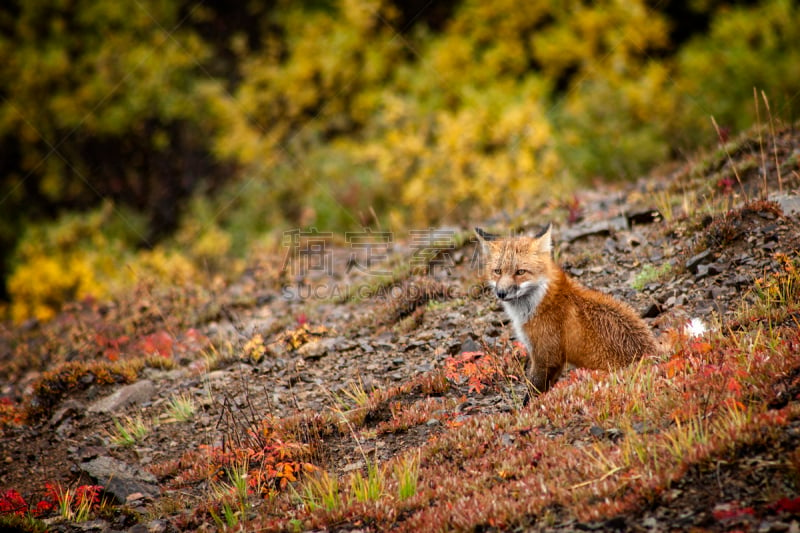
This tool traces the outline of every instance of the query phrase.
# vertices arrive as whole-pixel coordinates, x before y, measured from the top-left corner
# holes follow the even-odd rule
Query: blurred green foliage
[[[717,139],[708,117],[735,131],[754,123],[753,86],[766,92],[776,116],[790,119],[800,86],[799,7],[789,0],[769,0],[732,4],[711,0],[688,2],[511,0],[426,3],[414,0],[320,0],[225,3],[172,0],[57,0],[46,2],[16,0],[0,6],[0,244],[5,250],[0,268],[15,319],[50,316],[66,300],[87,296],[104,297],[122,277],[121,263],[185,261],[186,269],[225,270],[229,257],[245,254],[251,243],[284,228],[309,225],[336,232],[377,224],[394,230],[468,220],[501,210],[516,211],[538,195],[552,196],[591,178],[633,178],[663,159]],[[60,242],[57,233],[82,235]]]

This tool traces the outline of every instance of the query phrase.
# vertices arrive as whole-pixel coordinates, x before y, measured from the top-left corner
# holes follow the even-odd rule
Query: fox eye
[[[518,269],[515,273],[516,276],[521,276],[527,273],[527,270],[523,269]]]
[[[500,275],[502,271],[498,268],[495,268],[493,271],[494,274],[496,275]]]

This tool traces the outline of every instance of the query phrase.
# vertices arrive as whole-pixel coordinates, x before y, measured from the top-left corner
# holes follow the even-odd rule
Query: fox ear
[[[546,227],[535,236],[540,252],[545,253],[550,253],[552,249],[552,239],[551,234],[552,224],[548,223]]]
[[[490,253],[490,242],[498,240],[500,236],[493,234],[489,233],[478,227],[475,227],[474,230],[480,244],[481,250],[484,255]]]
[[[485,242],[494,241],[502,238],[498,235],[489,233],[478,227],[475,227],[474,230],[480,241]]]

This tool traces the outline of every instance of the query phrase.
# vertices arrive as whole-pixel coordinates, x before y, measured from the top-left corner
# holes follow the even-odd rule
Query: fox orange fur
[[[656,353],[656,342],[648,325],[627,305],[605,294],[585,287],[567,275],[552,259],[551,227],[549,226],[539,235],[533,238],[524,236],[505,238],[489,234],[479,228],[475,229],[483,248],[486,279],[503,306],[513,325],[516,336],[527,348],[529,356],[528,375],[535,391],[541,393],[547,391],[558,379],[566,362],[584,368],[610,370],[623,367],[650,353]]]

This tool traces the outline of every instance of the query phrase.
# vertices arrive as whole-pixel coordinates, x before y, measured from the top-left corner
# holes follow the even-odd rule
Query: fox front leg
[[[528,405],[532,395],[538,395],[547,392],[550,388],[559,378],[563,370],[564,364],[548,365],[531,359],[530,363],[528,376],[529,380],[529,386],[528,391],[522,405]]]
[[[524,404],[528,403],[531,394],[541,394],[547,392],[560,376],[566,362],[566,355],[560,350],[558,341],[554,336],[544,337],[540,336],[537,340],[531,343],[527,376],[529,380],[529,391]]]

